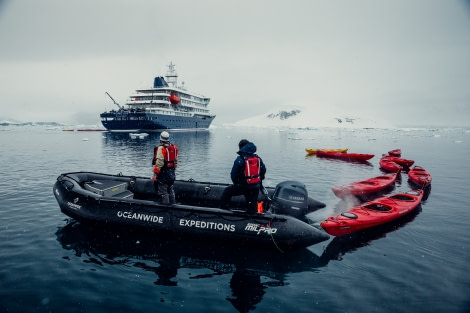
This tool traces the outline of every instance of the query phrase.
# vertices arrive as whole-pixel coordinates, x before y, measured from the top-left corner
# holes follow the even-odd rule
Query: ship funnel
[[[154,82],[154,88],[164,87],[168,87],[168,85],[164,78],[162,77],[155,77]]]

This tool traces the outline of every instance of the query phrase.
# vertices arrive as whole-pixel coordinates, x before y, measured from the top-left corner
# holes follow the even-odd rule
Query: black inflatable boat
[[[166,205],[156,202],[156,194],[154,190],[153,181],[149,178],[86,172],[75,172],[60,175],[53,187],[53,192],[63,213],[82,223],[104,226],[121,227],[149,231],[159,236],[168,236],[175,238],[217,241],[244,246],[254,246],[262,248],[273,248],[283,251],[306,247],[327,240],[330,236],[320,229],[308,223],[305,215],[325,206],[323,203],[310,198],[304,185],[295,181],[287,181],[280,183],[274,188],[266,188],[269,200],[260,192],[259,201],[264,201],[264,213],[246,214],[244,196],[233,197],[228,210],[218,209],[219,198],[227,184],[177,180],[174,186],[177,204]]]

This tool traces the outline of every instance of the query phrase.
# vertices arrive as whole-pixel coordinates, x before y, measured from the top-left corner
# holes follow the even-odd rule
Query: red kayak
[[[374,157],[374,154],[351,153],[344,153],[332,151],[322,150],[318,150],[317,152],[317,156],[320,157],[325,157],[338,158],[352,160],[358,160],[365,161],[370,159]]]
[[[380,191],[389,187],[396,181],[398,174],[399,173],[395,173],[391,175],[384,175],[371,178],[362,181],[354,182],[350,184],[343,186],[337,187],[333,187],[332,190],[335,195],[340,198],[345,198],[349,196],[358,196],[365,195],[376,192]]]
[[[419,166],[414,166],[408,173],[409,180],[421,187],[424,188],[430,185],[432,180],[432,177],[430,173],[423,168]]]
[[[392,149],[394,150],[388,151],[388,155],[397,157],[401,157],[401,149]]]
[[[373,227],[387,223],[397,219],[413,211],[421,202],[423,195],[423,190],[414,190],[404,193],[400,193],[365,203],[339,215],[334,217],[330,216],[320,224],[327,233],[334,236],[341,236]]]
[[[399,157],[388,155],[383,154],[382,157],[386,157],[392,161],[404,167],[408,167],[407,168],[413,165],[414,164],[414,160],[406,159]]]
[[[391,156],[385,156],[383,155],[379,162],[380,167],[384,170],[388,172],[392,172],[397,173],[401,171],[402,171],[403,167],[395,162],[389,157]]]

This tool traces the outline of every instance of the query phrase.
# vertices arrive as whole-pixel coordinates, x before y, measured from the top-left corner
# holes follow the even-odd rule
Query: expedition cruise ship
[[[138,89],[129,98],[124,106],[119,105],[106,91],[106,93],[120,109],[105,112],[100,114],[102,124],[108,131],[131,132],[139,132],[144,131],[148,132],[166,130],[185,130],[208,129],[215,116],[211,114],[208,108],[210,98],[187,91],[184,85],[178,86],[177,80],[178,76],[175,70],[175,65],[171,62],[168,66],[168,72],[165,77],[154,77],[153,88],[143,89]]]

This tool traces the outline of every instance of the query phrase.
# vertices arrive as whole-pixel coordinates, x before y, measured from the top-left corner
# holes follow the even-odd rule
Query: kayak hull
[[[432,177],[430,173],[423,168],[419,166],[414,166],[408,173],[409,180],[419,186],[423,188],[430,186],[432,179]]]
[[[385,157],[391,161],[392,161],[403,167],[409,168],[410,167],[414,164],[414,160],[406,159],[400,157],[388,155],[383,155],[383,157]]]
[[[423,197],[423,190],[413,190],[405,193],[399,193],[362,204],[336,216],[330,216],[324,221],[320,223],[321,227],[329,234],[335,236],[342,236],[391,222],[411,212],[419,206]]]
[[[401,149],[395,149],[388,151],[388,155],[396,157],[401,157]]]
[[[326,151],[337,152],[342,153],[346,153],[348,150],[348,148],[336,149],[329,149],[331,148],[325,149],[319,149],[307,148],[305,149],[307,153],[307,154],[312,155],[316,155],[319,150]]]
[[[403,169],[403,167],[395,162],[388,156],[382,156],[382,157],[379,162],[380,168],[387,172],[398,173],[402,171]]]
[[[395,182],[397,178],[398,174],[397,172],[390,175],[383,175],[352,183],[344,186],[333,187],[332,190],[335,195],[340,198],[345,198],[351,196],[359,196],[366,195],[378,192],[388,188],[392,186]]]
[[[343,159],[350,160],[355,160],[366,161],[374,157],[374,154],[354,153],[344,153],[331,151],[319,150],[317,152],[317,156],[320,157],[326,157]]]

